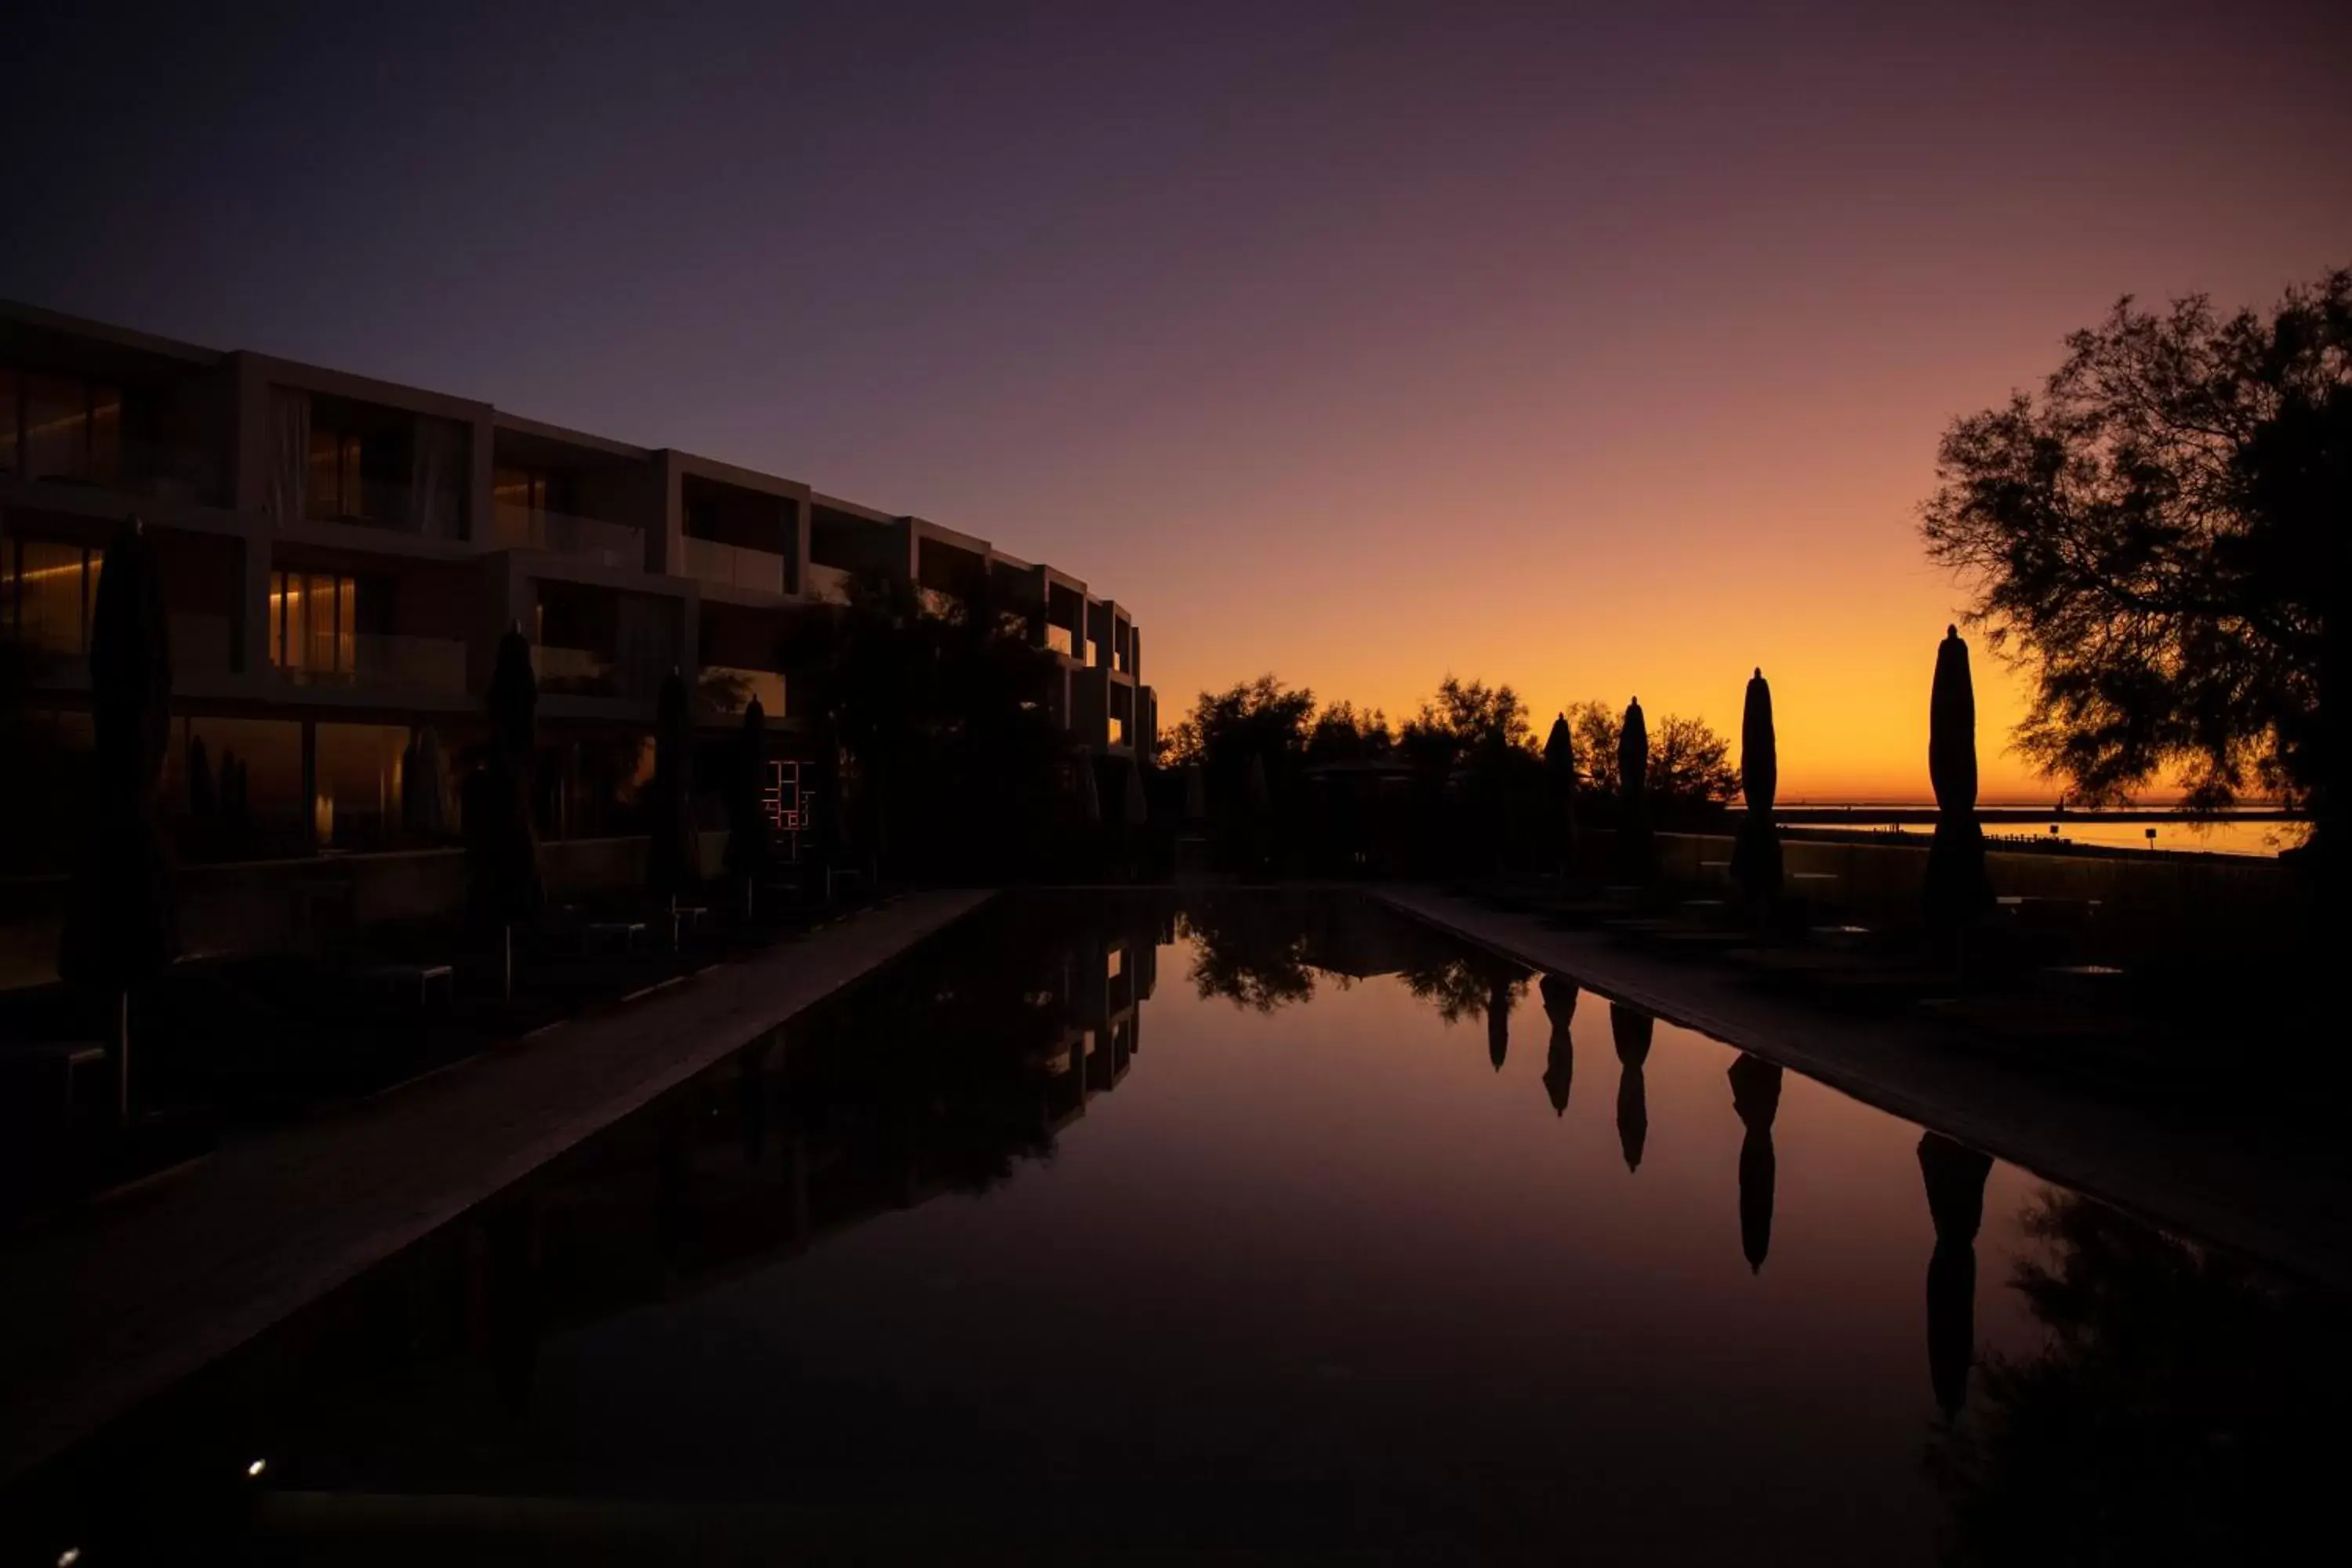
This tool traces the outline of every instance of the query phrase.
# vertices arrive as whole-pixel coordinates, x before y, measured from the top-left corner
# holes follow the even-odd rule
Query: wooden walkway
[[[0,1264],[0,1479],[34,1466],[527,1174],[545,1162],[981,905],[987,892],[934,892],[907,896],[609,1013],[575,1019],[391,1093],[226,1147],[194,1165],[69,1214],[6,1245]]]
[[[2256,1258],[2342,1289],[2352,1290],[2352,1184],[2339,1154],[2264,1127],[2120,1100],[2021,1061],[1994,1058],[1956,1048],[1924,1019],[1845,1017],[1759,991],[1734,970],[1634,951],[1597,931],[1549,929],[1532,915],[1506,912],[1427,889],[1391,887],[1377,891],[1391,906],[1541,971],[1561,973],[1592,991],[1735,1046],[2167,1228]],[[2259,1040],[2215,1039],[2212,1071],[2218,1076],[2264,1071]],[[2281,1081],[2280,1095],[2298,1093],[2292,1081]]]

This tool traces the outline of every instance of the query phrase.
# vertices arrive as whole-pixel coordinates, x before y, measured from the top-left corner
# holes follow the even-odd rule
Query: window
[[[272,665],[313,679],[352,676],[355,670],[357,605],[356,581],[352,576],[278,571],[270,575],[268,643]]]
[[[0,603],[9,630],[35,650],[76,658],[86,652],[104,550],[29,538],[7,541],[0,552],[6,564],[5,602]]]
[[[119,478],[121,466],[122,395],[119,387],[85,382],[72,377],[0,372],[0,469],[18,471],[32,479],[110,484]]]
[[[495,468],[493,479],[494,502],[499,509],[512,508],[535,515],[543,515],[549,509],[549,476],[543,471],[504,467]]]
[[[323,521],[364,520],[367,514],[362,475],[362,445],[360,437],[313,425],[309,440],[308,513],[310,519]]]
[[[1112,715],[1108,721],[1108,743],[1115,746],[1124,744],[1127,725],[1119,716]]]

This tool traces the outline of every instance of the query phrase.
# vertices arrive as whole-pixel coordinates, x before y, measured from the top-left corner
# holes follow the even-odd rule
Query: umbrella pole
[[[511,922],[504,922],[501,927],[502,947],[502,990],[504,1002],[510,1005],[513,998],[513,967],[511,932]]]
[[[131,1121],[130,1058],[130,1039],[128,1016],[128,988],[116,992],[113,1023],[114,1044],[118,1068],[118,1121],[120,1126],[127,1129]]]

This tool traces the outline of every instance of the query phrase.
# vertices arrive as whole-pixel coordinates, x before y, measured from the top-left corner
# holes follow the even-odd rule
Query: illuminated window
[[[119,388],[67,377],[0,372],[0,469],[20,471],[33,479],[109,484],[119,478],[121,463],[122,397]]]
[[[1118,745],[1124,743],[1127,727],[1125,722],[1119,716],[1112,715],[1108,721],[1108,744]]]
[[[316,678],[352,675],[355,670],[357,605],[355,578],[327,574],[272,573],[269,597],[268,641],[272,665]]]
[[[310,434],[308,512],[312,519],[324,521],[363,520],[366,516],[362,475],[362,446],[359,437],[314,425]]]
[[[548,476],[545,472],[515,468],[499,467],[493,472],[494,504],[503,508],[513,508],[533,514],[543,514],[549,508],[548,493],[549,488]]]
[[[47,653],[78,657],[87,650],[98,582],[102,566],[103,550],[39,540],[23,539],[8,542],[0,554],[7,562],[4,614],[9,628],[30,647]]]

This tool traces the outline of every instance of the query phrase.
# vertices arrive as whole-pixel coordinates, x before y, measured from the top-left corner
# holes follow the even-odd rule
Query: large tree
[[[1972,617],[2035,679],[2031,709],[2017,735],[2021,752],[2087,800],[2107,799],[2170,774],[2201,805],[2218,807],[2251,790],[2276,794],[2322,825],[2332,814],[2333,765],[2325,705],[2337,680],[2331,618],[2336,554],[2352,506],[2352,269],[2288,293],[2272,311],[2218,315],[2203,295],[2151,312],[2122,299],[2103,324],[2071,336],[2067,359],[2040,391],[1955,421],[1940,445],[1937,489],[1922,510],[1928,552],[1975,584]]]

